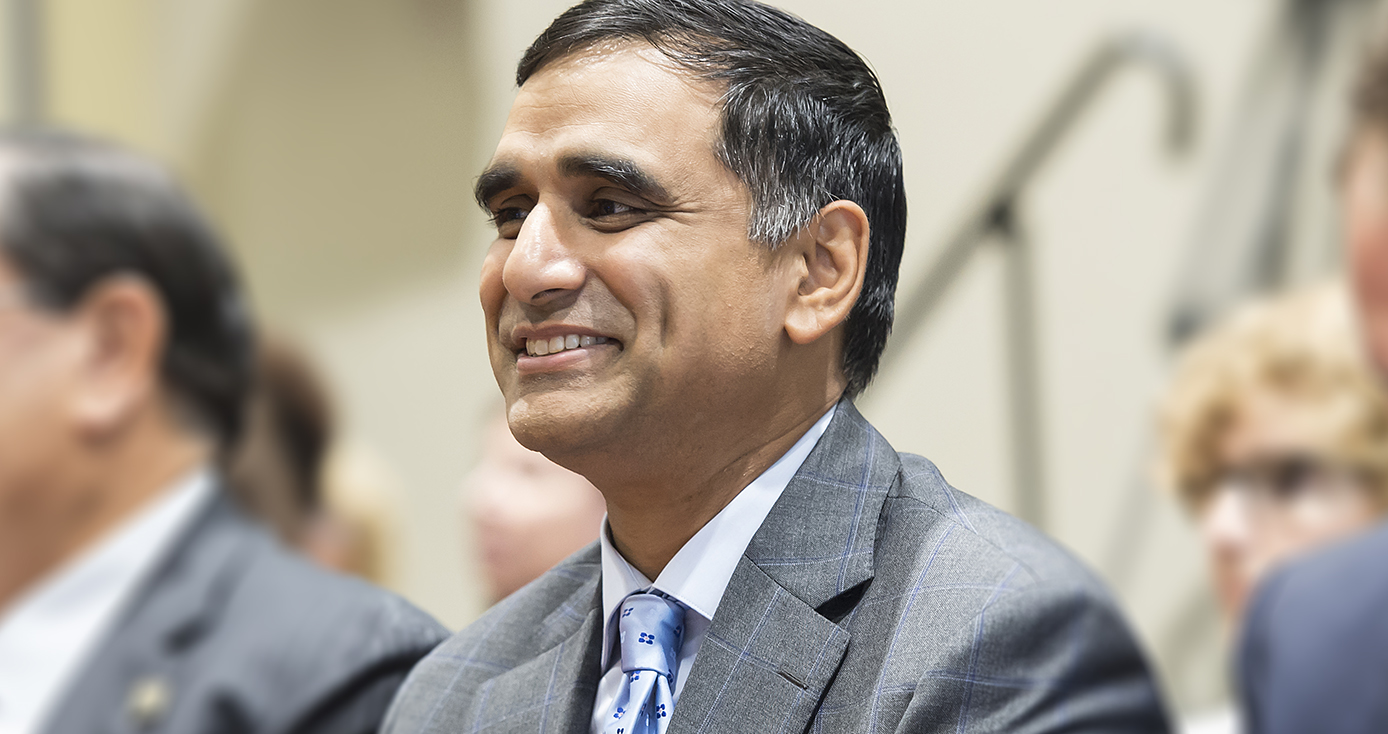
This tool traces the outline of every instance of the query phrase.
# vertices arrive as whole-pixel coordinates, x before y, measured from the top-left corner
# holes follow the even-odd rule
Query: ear
[[[91,288],[72,313],[82,332],[83,346],[80,380],[74,396],[77,419],[84,429],[95,435],[106,435],[129,423],[159,392],[162,355],[166,341],[167,319],[162,300],[146,281],[138,277],[118,276],[101,281]]]
[[[785,255],[792,258],[790,265],[799,282],[787,310],[785,328],[792,341],[802,345],[816,341],[845,321],[856,302],[862,289],[868,257],[870,227],[867,216],[858,204],[841,199],[825,206],[802,232],[782,246],[794,248]]]

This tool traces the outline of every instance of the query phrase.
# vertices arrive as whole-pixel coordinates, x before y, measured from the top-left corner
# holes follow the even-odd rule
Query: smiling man
[[[510,428],[522,444],[587,477],[606,497],[607,517],[601,539],[507,599],[416,667],[386,719],[388,732],[519,731],[607,732],[1165,731],[1160,702],[1144,662],[1106,592],[1083,568],[1026,525],[948,486],[928,460],[896,453],[852,405],[871,380],[889,330],[906,218],[900,151],[878,81],[864,62],[839,40],[769,5],[733,0],[596,0],[569,9],[533,43],[518,67],[519,92],[493,159],[478,181],[477,196],[498,229],[480,278],[491,362],[507,404]]]

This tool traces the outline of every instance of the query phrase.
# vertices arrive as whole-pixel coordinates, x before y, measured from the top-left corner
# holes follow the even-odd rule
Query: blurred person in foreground
[[[214,465],[236,442],[252,370],[253,330],[229,260],[204,220],[170,177],[151,162],[107,144],[60,131],[15,131],[0,135],[0,730],[8,734],[80,734],[101,731],[372,732],[408,668],[445,634],[435,622],[402,600],[358,581],[328,573],[293,556],[231,506]]]
[[[519,90],[494,157],[477,182],[477,199],[493,217],[498,235],[483,263],[480,292],[492,365],[518,441],[590,480],[605,496],[608,518],[599,540],[508,598],[420,663],[394,703],[384,730],[398,734],[465,731],[722,732],[1166,731],[1166,721],[1150,671],[1107,591],[1090,572],[1031,527],[950,487],[928,460],[895,452],[853,406],[874,372],[890,326],[906,216],[900,151],[880,85],[867,64],[842,42],[782,10],[740,0],[597,0],[567,10],[528,48],[518,68]]]
[[[1250,592],[1270,569],[1305,551],[1369,528],[1388,507],[1388,398],[1364,357],[1345,287],[1337,282],[1248,304],[1204,334],[1184,350],[1161,408],[1164,484],[1174,490],[1199,527],[1226,628],[1236,636]],[[1187,734],[1240,731],[1233,706],[1187,722]]]
[[[1322,732],[1329,734],[1388,731],[1388,624],[1383,623],[1388,604],[1388,526],[1380,526],[1367,534],[1293,563],[1263,583],[1247,615],[1240,662],[1241,682],[1249,730],[1255,734]],[[1342,207],[1354,295],[1369,356],[1383,379],[1388,377],[1388,46],[1367,60],[1354,99],[1354,120],[1341,171]]]
[[[257,345],[254,384],[246,412],[244,434],[228,466],[228,487],[249,514],[270,526],[284,544],[299,551],[326,568],[359,576],[378,585],[389,586],[396,514],[389,494],[380,484],[349,473],[343,465],[349,458],[336,446],[335,406],[326,382],[309,358],[283,336],[261,335]]]
[[[498,416],[486,425],[482,459],[463,483],[462,502],[466,519],[472,525],[490,602],[496,603],[538,577],[565,558],[597,539],[605,510],[603,497],[585,478],[522,446],[513,436],[504,416]]]

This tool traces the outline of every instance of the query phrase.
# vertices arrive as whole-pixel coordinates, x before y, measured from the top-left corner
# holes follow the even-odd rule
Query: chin
[[[560,465],[567,466],[564,457],[591,451],[616,437],[614,427],[620,423],[612,410],[604,410],[598,407],[611,403],[578,394],[546,392],[528,395],[512,401],[508,409],[508,424],[516,440],[526,448],[543,454]]]

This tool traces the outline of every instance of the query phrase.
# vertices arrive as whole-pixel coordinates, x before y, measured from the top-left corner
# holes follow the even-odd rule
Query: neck
[[[628,461],[610,465],[644,466],[655,471],[640,471],[628,476],[603,478],[593,482],[605,495],[612,541],[625,560],[653,581],[678,551],[704,526],[757,477],[784,455],[837,401],[837,396],[826,402],[764,420],[765,428],[750,440],[715,448],[701,444],[696,451],[674,452],[650,461]],[[709,437],[722,435],[718,430],[698,430]]]
[[[6,609],[24,592],[75,559],[137,513],[179,479],[208,461],[211,450],[201,439],[190,439],[157,451],[131,451],[120,457],[108,456],[88,467],[84,478],[48,494],[62,499],[56,502],[36,503],[17,517],[0,518],[0,612]]]

